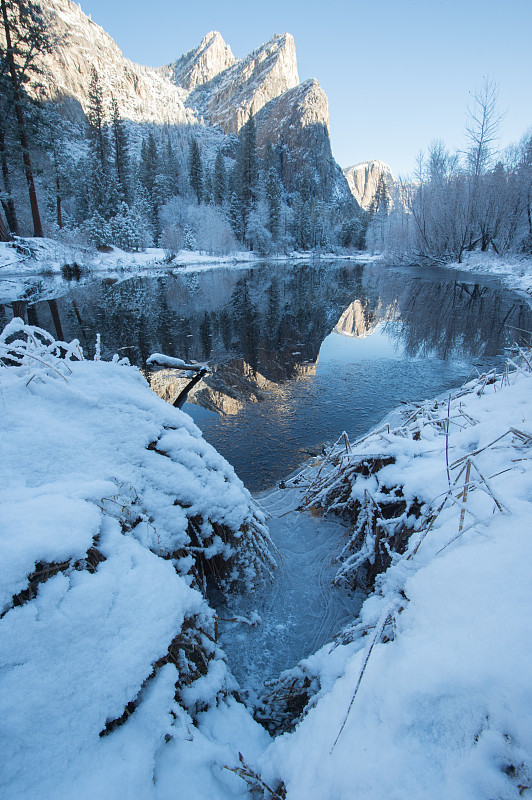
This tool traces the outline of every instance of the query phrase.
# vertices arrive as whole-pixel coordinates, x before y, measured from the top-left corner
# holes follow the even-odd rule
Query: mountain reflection
[[[521,331],[532,330],[531,310],[515,294],[470,280],[455,281],[451,271],[441,280],[426,272],[400,271],[360,265],[316,262],[300,264],[265,264],[249,270],[223,268],[197,273],[173,272],[118,281],[95,280],[63,286],[63,295],[51,300],[19,300],[10,307],[0,307],[0,317],[5,324],[14,313],[27,316],[28,321],[58,333],[64,339],[79,338],[88,358],[93,355],[97,332],[101,335],[103,357],[110,358],[116,351],[144,370],[147,358],[153,351],[210,364],[211,373],[195,386],[188,400],[228,416],[238,414],[245,403],[261,402],[272,390],[287,382],[315,375],[321,344],[330,331],[357,338],[369,337],[380,323],[407,357],[432,354],[444,359],[464,353],[475,357],[496,355]],[[148,374],[153,390],[170,402],[187,383],[176,370],[165,369]]]

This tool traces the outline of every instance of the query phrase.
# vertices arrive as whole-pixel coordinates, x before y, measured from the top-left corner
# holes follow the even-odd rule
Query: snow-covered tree
[[[116,99],[112,97],[111,106],[111,135],[115,172],[117,181],[118,193],[121,200],[127,202],[130,198],[130,171],[129,146],[127,132],[123,120],[120,115]]]
[[[224,158],[220,149],[219,148],[214,165],[213,186],[214,203],[219,206],[223,205],[226,199],[227,191],[227,177]]]
[[[201,156],[197,141],[194,137],[191,141],[189,151],[189,179],[191,188],[196,197],[198,205],[201,203],[203,196],[203,184],[204,180],[203,173],[203,168]]]

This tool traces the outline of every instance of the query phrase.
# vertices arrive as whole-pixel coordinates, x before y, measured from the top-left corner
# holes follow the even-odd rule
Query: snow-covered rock
[[[172,64],[159,70],[164,74],[174,83],[190,91],[208,82],[221,72],[234,65],[237,61],[232,52],[230,47],[223,39],[220,33],[216,31],[210,31],[202,40],[199,46],[184,55]]]
[[[78,5],[70,0],[44,0],[41,5],[52,32],[59,38],[52,52],[42,59],[43,73],[33,91],[47,99],[62,99],[70,114],[76,119],[80,118],[80,107],[83,112],[87,112],[89,86],[92,67],[97,70],[104,94],[116,100],[121,116],[134,122],[147,122],[180,124],[196,122],[194,115],[184,107],[185,93],[161,75],[157,70],[136,64],[125,58],[114,40],[84,13]]]
[[[260,46],[245,58],[220,71],[209,83],[199,86],[187,98],[186,103],[188,107],[197,109],[198,113],[210,124],[222,127],[226,133],[237,133],[248,120],[250,115],[256,114],[266,103],[299,84],[294,38],[289,33],[275,36],[268,42]],[[198,49],[198,56],[204,45],[204,40]]]
[[[343,169],[343,173],[347,181],[350,190],[353,196],[362,208],[367,209],[371,206],[376,193],[380,177],[383,176],[389,193],[392,193],[395,180],[389,166],[383,162],[378,160],[372,160],[367,162],[363,162]]]

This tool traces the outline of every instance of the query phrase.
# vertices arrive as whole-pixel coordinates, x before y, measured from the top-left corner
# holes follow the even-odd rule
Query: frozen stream
[[[252,626],[239,622],[219,622],[220,643],[226,652],[231,669],[242,687],[248,690],[251,696],[259,692],[266,680],[276,677],[283,671],[317,650],[337,633],[358,613],[362,600],[361,596],[349,596],[345,590],[331,585],[336,569],[332,562],[346,528],[334,520],[294,511],[301,499],[301,493],[295,489],[277,490],[257,498],[264,509],[272,515],[268,522],[271,535],[282,559],[274,583],[261,589],[251,596],[247,595],[231,606],[218,608],[219,617],[232,618],[238,615],[249,618],[255,610],[262,622]]]

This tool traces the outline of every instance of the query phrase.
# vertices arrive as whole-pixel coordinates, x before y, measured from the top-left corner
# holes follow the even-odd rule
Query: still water
[[[330,585],[336,568],[333,562],[345,531],[338,521],[289,512],[297,503],[285,488],[265,492],[346,430],[352,438],[364,433],[398,404],[427,398],[459,385],[471,375],[502,364],[504,347],[532,330],[532,315],[525,301],[493,281],[444,270],[394,269],[336,261],[332,263],[266,263],[251,269],[219,268],[198,273],[158,272],[149,276],[92,277],[69,283],[60,279],[28,279],[14,304],[12,287],[0,279],[0,323],[6,323],[15,313],[57,334],[59,339],[79,339],[88,358],[94,354],[97,332],[101,335],[103,358],[119,353],[145,371],[146,359],[155,352],[209,364],[212,373],[196,386],[185,407],[210,441],[232,464],[269,513],[270,533],[282,556],[274,585],[233,599],[231,607],[218,607],[220,639],[232,670],[252,702],[264,683],[325,644],[358,614],[362,598]],[[174,370],[145,373],[155,391],[171,402],[183,385]],[[256,612],[262,623],[252,627],[228,620]]]
[[[103,358],[119,353],[144,370],[147,357],[154,352],[207,363],[213,372],[196,387],[185,408],[201,428],[205,436],[232,464],[250,490],[262,490],[275,484],[345,430],[352,438],[365,432],[398,404],[431,397],[465,381],[470,375],[502,363],[504,347],[532,329],[532,315],[525,301],[493,280],[437,269],[392,269],[343,261],[299,263],[265,263],[252,268],[218,268],[197,273],[160,271],[148,276],[92,277],[70,282],[54,278],[48,286],[44,278],[27,284],[15,311],[66,340],[78,337],[88,358],[93,355],[97,332],[101,334]],[[181,386],[173,370],[147,376],[161,396],[171,400]],[[13,304],[0,305],[0,324],[13,316]]]

